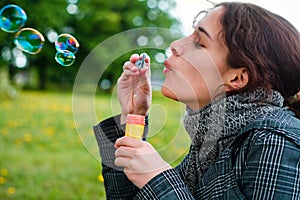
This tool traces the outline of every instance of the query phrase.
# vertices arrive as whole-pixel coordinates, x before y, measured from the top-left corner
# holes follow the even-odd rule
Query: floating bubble
[[[20,30],[25,24],[27,20],[27,16],[24,10],[18,6],[16,5],[11,4],[4,6],[0,11],[0,27],[3,31],[8,32],[16,32]]]
[[[71,65],[73,64],[75,60],[75,56],[74,53],[71,52],[67,50],[63,50],[65,51],[58,51],[55,56],[55,60],[61,65],[66,67]]]
[[[31,28],[23,28],[16,34],[14,42],[17,47],[23,51],[32,54],[36,54],[40,52],[43,46],[45,40],[42,34],[36,30]]]
[[[55,42],[55,47],[58,52],[61,52],[66,50],[72,52],[74,54],[78,51],[79,45],[78,40],[77,42],[76,38],[69,34],[60,34]]]

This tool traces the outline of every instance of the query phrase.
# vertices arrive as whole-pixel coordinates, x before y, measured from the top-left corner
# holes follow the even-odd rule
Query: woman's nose
[[[184,52],[184,47],[185,45],[193,43],[193,41],[190,36],[189,37],[185,37],[174,41],[171,43],[170,48],[172,52],[173,55],[178,56],[182,55]]]

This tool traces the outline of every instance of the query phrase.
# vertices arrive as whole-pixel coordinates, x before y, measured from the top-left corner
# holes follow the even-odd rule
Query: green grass
[[[92,130],[93,121],[74,121],[72,105],[72,93],[36,92],[25,92],[21,93],[20,98],[13,100],[0,100],[1,113],[0,118],[0,199],[91,199],[105,199],[103,182],[101,178],[101,167],[98,150]],[[179,103],[167,99],[156,93],[153,96],[153,105],[150,112],[149,142],[155,146],[164,159],[173,165],[177,164],[187,152],[189,140],[182,127],[181,120],[184,110]],[[100,121],[119,111],[115,95],[97,95],[95,99],[96,104],[95,108],[96,120]],[[85,110],[86,106],[82,105],[75,111],[85,115],[87,111]],[[91,99],[84,96],[82,98]]]

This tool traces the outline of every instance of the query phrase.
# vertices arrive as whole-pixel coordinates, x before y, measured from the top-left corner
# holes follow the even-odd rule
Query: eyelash
[[[199,33],[195,32],[196,36],[194,37],[196,37],[194,42],[196,47],[199,48],[205,48],[206,46],[200,43],[200,40],[201,38]]]
[[[200,43],[195,41],[195,46],[198,48],[205,48],[205,45],[204,45]]]

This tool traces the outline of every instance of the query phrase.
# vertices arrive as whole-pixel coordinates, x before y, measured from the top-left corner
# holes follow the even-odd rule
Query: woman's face
[[[222,40],[220,35],[218,35],[222,28],[219,20],[223,11],[223,7],[217,7],[207,13],[206,15],[197,25],[194,32],[190,35],[181,39],[174,41],[170,46],[172,54],[165,62],[165,67],[163,71],[165,78],[162,88],[162,92],[165,96],[182,102],[194,110],[201,108],[209,103],[218,96],[224,94],[223,87],[223,77],[228,67],[226,65],[226,56],[228,51]]]

